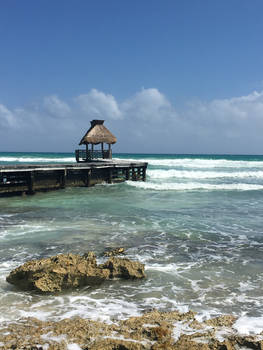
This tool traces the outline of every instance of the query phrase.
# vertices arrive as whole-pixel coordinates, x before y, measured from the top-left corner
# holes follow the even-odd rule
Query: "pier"
[[[60,189],[68,187],[88,187],[103,183],[116,183],[128,180],[137,181],[146,181],[146,173],[147,163],[141,162],[133,162],[121,160],[116,161],[112,159],[112,145],[116,143],[117,139],[104,125],[104,120],[94,120],[90,121],[91,125],[80,141],[79,146],[84,145],[85,149],[79,149],[75,151],[76,163],[64,164],[26,164],[0,165],[0,196],[16,194],[33,194],[39,191],[46,191]],[[104,144],[108,145],[108,150],[104,149]],[[101,149],[94,149],[98,144]]]
[[[98,160],[98,161],[79,163],[65,164],[30,164],[0,165],[0,196],[26,194],[33,194],[40,191],[56,190],[68,187],[88,187],[103,183],[116,183],[123,182],[127,180],[136,181],[145,181],[146,177],[146,173],[147,163],[139,162],[133,162],[118,160]]]

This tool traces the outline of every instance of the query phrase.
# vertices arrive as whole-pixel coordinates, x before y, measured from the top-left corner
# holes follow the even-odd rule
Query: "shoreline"
[[[141,315],[123,320],[115,321],[108,323],[76,317],[55,321],[41,321],[35,318],[22,319],[4,326],[0,330],[0,350],[14,349],[41,350],[156,350],[164,349],[169,350],[185,350],[189,349],[200,350],[220,350],[263,349],[263,334],[241,334],[238,328],[243,329],[236,316],[224,315],[203,321],[199,321],[194,312],[181,313],[177,311],[163,312],[152,310]]]

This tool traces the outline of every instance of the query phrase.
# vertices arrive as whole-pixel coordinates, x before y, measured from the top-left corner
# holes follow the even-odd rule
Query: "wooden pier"
[[[39,191],[46,191],[60,189],[67,187],[89,187],[97,184],[106,183],[116,183],[128,180],[137,181],[145,181],[146,177],[146,173],[147,163],[137,162],[105,160],[91,162],[66,164],[41,164],[35,165],[29,164],[17,165],[0,165],[0,196],[22,194],[33,194]]]

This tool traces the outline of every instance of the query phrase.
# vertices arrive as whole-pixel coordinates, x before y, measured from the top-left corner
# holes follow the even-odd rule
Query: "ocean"
[[[147,182],[127,182],[119,184],[103,184],[88,188],[71,188],[23,197],[0,198],[0,324],[31,316],[43,320],[59,320],[69,317],[78,316],[95,320],[111,321],[137,315],[154,308],[161,310],[196,311],[200,320],[224,314],[232,314],[239,317],[239,323],[258,331],[263,329],[263,187],[263,156],[132,154],[114,154],[114,158],[147,161]],[[147,279],[138,281],[108,281],[98,287],[88,287],[53,295],[42,295],[20,291],[6,282],[5,278],[11,270],[29,260],[70,252],[81,254],[91,250],[96,252],[99,262],[104,261],[103,252],[106,247],[120,247],[126,248],[126,257],[145,263]],[[0,153],[0,164],[57,162],[64,163],[75,162],[74,155],[70,153]]]

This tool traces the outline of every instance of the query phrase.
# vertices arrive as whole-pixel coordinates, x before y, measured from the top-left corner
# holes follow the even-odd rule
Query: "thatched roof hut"
[[[104,121],[105,120],[92,120],[91,122],[91,126],[84,136],[83,137],[80,142],[79,145],[86,144],[91,144],[96,145],[102,143],[106,143],[110,145],[115,144],[117,140],[115,136],[103,125]]]
[[[92,160],[96,158],[111,159],[112,155],[111,145],[116,143],[117,139],[103,124],[105,120],[91,120],[91,126],[84,136],[82,138],[79,145],[86,145],[86,151],[80,150],[76,150],[76,158],[77,162],[82,161],[88,161]],[[101,151],[94,150],[94,145],[99,145],[97,144],[101,144]],[[108,150],[104,150],[104,143],[108,144]],[[91,149],[89,149],[89,145],[91,145]]]

